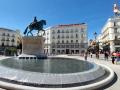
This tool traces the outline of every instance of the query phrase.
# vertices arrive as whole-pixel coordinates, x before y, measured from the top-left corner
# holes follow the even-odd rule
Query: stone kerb
[[[22,54],[35,55],[39,55],[43,53],[44,53],[44,39],[45,41],[44,37],[36,36],[27,36],[23,37],[22,47],[23,46],[22,50]]]

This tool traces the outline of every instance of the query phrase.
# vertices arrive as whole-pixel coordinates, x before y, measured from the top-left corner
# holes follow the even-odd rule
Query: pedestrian
[[[115,63],[115,55],[114,57],[113,52],[111,56],[112,59],[112,63],[115,64],[114,61]]]
[[[85,52],[84,57],[86,61],[87,59],[87,52]]]
[[[104,55],[105,60],[108,60],[108,56],[109,56],[107,52],[105,52]]]

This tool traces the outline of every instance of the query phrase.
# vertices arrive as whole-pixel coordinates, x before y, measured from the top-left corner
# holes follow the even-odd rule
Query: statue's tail
[[[27,27],[24,32],[24,34],[26,34],[28,29],[28,27]]]

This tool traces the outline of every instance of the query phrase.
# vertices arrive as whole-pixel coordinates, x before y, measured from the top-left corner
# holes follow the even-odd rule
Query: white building
[[[87,25],[84,23],[80,24],[74,24],[60,25],[54,26],[46,29],[46,33],[45,38],[46,38],[45,45],[45,53],[46,51],[50,54],[78,54],[85,51],[88,46],[87,29]]]
[[[99,41],[102,42],[103,47],[104,46],[108,46],[109,49],[110,47],[110,52],[116,51],[119,50],[120,52],[120,16],[114,16],[116,17],[109,18],[102,30],[101,33],[101,35],[99,37]]]
[[[19,41],[18,40],[20,36],[19,32],[18,31],[14,31],[10,29],[2,28],[0,28],[0,45],[1,49],[3,47],[17,47]]]

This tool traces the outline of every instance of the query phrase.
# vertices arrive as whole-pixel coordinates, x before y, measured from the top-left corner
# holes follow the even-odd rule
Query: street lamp
[[[97,34],[98,33],[94,32],[95,40],[95,46],[94,47],[96,55],[96,58],[99,58],[99,42],[96,41]]]
[[[97,34],[98,33],[94,32],[95,40],[96,41]]]

